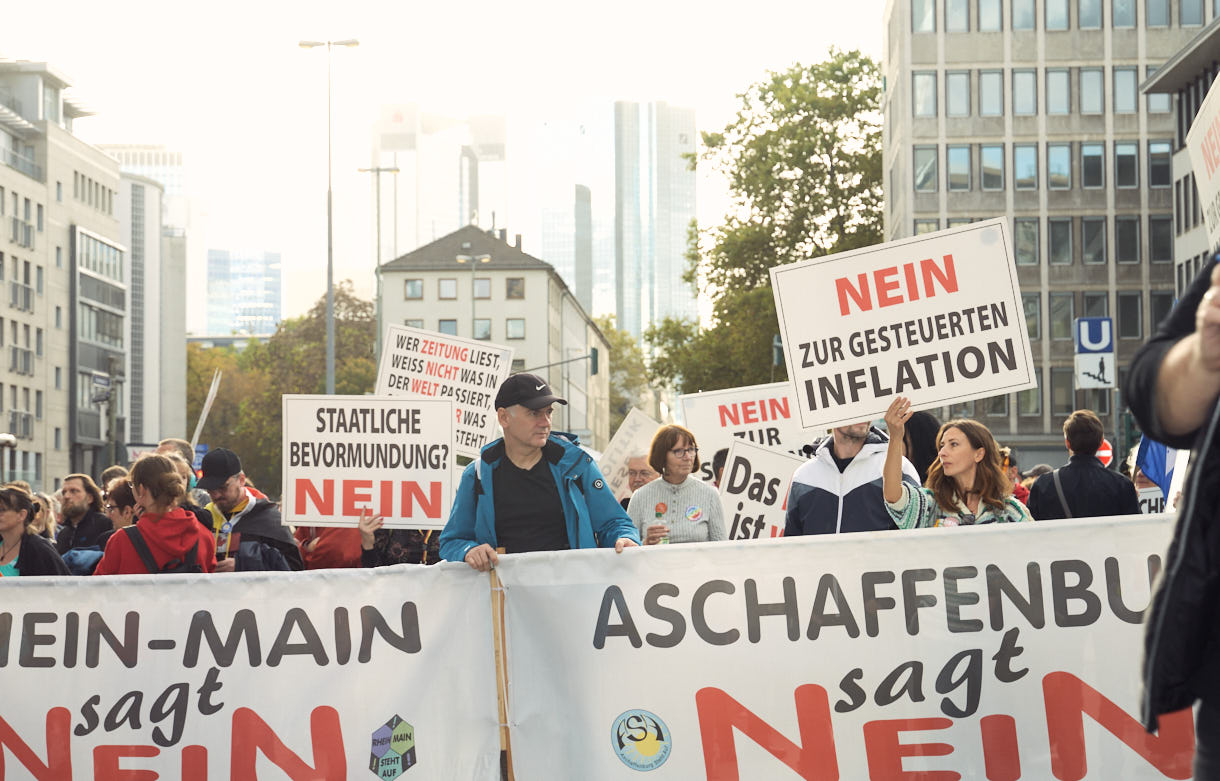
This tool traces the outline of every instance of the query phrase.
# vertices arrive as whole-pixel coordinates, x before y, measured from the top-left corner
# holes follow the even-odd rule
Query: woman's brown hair
[[[149,492],[154,504],[174,506],[178,505],[186,494],[185,484],[173,462],[167,457],[157,454],[146,454],[138,459],[130,470],[129,478],[133,485],[139,485]]]
[[[669,424],[658,429],[653,438],[650,448],[648,461],[653,470],[661,475],[665,475],[666,459],[667,453],[684,439],[689,442],[689,447],[697,449],[697,444],[693,433],[681,426],[674,424]],[[700,463],[697,451],[693,459],[692,474],[699,470]]]
[[[968,419],[955,419],[942,424],[936,438],[936,447],[939,452],[945,432],[954,427],[964,434],[972,450],[984,449],[983,459],[976,464],[974,485],[971,489],[979,495],[981,504],[998,511],[1003,508],[1005,499],[1012,493],[1012,487],[1001,465],[1001,458],[998,445],[988,428],[979,422]],[[943,474],[941,461],[938,457],[929,468],[926,486],[930,489],[941,508],[951,510],[961,504],[966,505],[966,497],[960,489],[956,480]]]
[[[112,479],[106,489],[106,498],[110,504],[120,509],[132,507],[136,504],[128,477],[125,476]]]

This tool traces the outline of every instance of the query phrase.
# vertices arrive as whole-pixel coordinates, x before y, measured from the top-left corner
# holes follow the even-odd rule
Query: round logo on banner
[[[649,711],[641,709],[633,709],[620,714],[613,722],[611,730],[611,741],[613,750],[623,763],[633,770],[642,771],[651,771],[664,764],[672,750],[672,739],[667,725],[656,715]]]
[[[693,505],[686,509],[685,516],[688,521],[695,522],[702,520],[703,516],[703,511],[701,507]]]
[[[1096,456],[1104,466],[1109,467],[1113,460],[1113,451],[1111,443],[1107,439],[1103,439],[1101,444],[1096,452]]]

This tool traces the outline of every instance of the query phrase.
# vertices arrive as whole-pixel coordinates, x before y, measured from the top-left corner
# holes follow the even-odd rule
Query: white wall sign
[[[1204,220],[1210,244],[1213,248],[1220,244],[1220,90],[1214,80],[1195,118],[1186,139],[1187,146],[1199,199],[1199,204]]]
[[[756,539],[782,536],[785,528],[786,501],[792,477],[795,471],[806,459],[737,439],[730,448],[719,489],[728,539]]]
[[[647,456],[652,439],[660,425],[645,413],[633,407],[622,422],[599,460],[598,466],[615,496],[620,500],[629,495],[628,474],[627,461],[638,453]]]
[[[325,395],[283,395],[282,515],[285,521],[310,526],[356,526],[364,508],[384,516],[386,528],[442,528],[447,521],[452,500],[453,439],[454,425],[452,401]]]
[[[510,375],[513,349],[484,341],[473,340],[392,324],[387,329],[380,362],[375,392],[376,396],[402,396],[425,399],[448,399],[453,401],[455,421],[454,443],[457,454],[477,457],[481,448],[496,438],[497,424],[494,406],[495,396],[500,384]]]
[[[786,358],[803,427],[830,427],[880,418],[894,395],[909,396],[916,408],[935,407],[1038,387],[1006,220],[1000,217],[948,230],[770,269]]]
[[[699,445],[700,471],[698,476],[706,482],[713,482],[712,460],[718,449],[730,447],[738,437],[759,445],[804,457],[800,448],[817,438],[817,433],[808,432],[801,426],[791,384],[782,382],[681,395],[678,399],[684,426],[694,433]]]

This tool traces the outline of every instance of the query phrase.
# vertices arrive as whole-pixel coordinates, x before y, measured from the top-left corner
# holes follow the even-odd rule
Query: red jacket
[[[150,549],[158,566],[164,566],[173,559],[183,559],[186,553],[197,543],[198,561],[204,572],[212,573],[215,568],[215,538],[198,523],[194,514],[183,508],[177,507],[162,516],[144,512],[135,525]],[[131,543],[126,532],[121,529],[115,532],[106,545],[105,553],[94,571],[94,575],[125,574],[147,574],[148,570]]]

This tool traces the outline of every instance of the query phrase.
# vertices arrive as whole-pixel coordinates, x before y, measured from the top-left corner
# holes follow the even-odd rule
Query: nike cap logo
[[[538,391],[542,390],[547,386],[544,384],[542,385],[536,386],[535,390]]]

